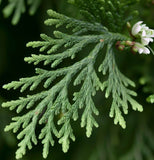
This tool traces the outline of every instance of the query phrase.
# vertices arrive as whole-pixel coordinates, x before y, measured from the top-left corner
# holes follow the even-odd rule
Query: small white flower
[[[151,42],[153,42],[154,34],[154,30],[152,29],[148,29],[150,28],[145,25],[146,24],[141,24],[144,22],[142,21],[137,22],[133,27],[132,30],[132,35],[136,37],[140,37],[141,38],[141,42],[143,45],[147,45]]]
[[[150,54],[150,50],[145,46],[149,45],[149,43],[154,41],[153,39],[154,37],[154,31],[153,29],[149,29],[149,27],[147,27],[144,23],[143,25],[143,21],[141,21],[137,22],[132,28],[132,31],[131,32],[134,37],[139,38],[140,38],[140,42],[136,42],[133,48],[133,49],[135,52],[139,52],[139,54]]]
[[[141,42],[143,45],[147,45],[151,42],[153,42],[153,39],[152,38],[142,37],[141,38]]]
[[[136,42],[134,46],[134,49],[138,51],[140,55],[141,54],[150,54],[150,50],[142,44],[137,42]]]
[[[132,31],[132,35],[135,36],[140,32],[142,28],[141,23],[142,25],[143,21],[140,21],[138,22],[133,26]]]

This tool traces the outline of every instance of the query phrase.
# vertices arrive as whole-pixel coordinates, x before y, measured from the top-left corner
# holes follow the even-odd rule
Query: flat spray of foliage
[[[8,90],[20,88],[21,93],[28,89],[32,92],[43,85],[44,91],[38,92],[38,90],[25,97],[21,97],[18,99],[3,103],[2,106],[10,108],[10,110],[16,110],[19,115],[16,117],[12,118],[12,122],[5,128],[5,131],[13,130],[13,132],[18,132],[17,138],[21,140],[18,145],[19,147],[16,153],[16,158],[19,159],[26,153],[26,148],[31,149],[33,144],[37,145],[38,139],[42,139],[43,149],[43,157],[47,159],[50,145],[54,147],[54,137],[58,138],[64,152],[67,152],[69,148],[70,140],[75,141],[75,136],[72,127],[72,121],[80,121],[81,127],[85,127],[87,137],[91,136],[93,128],[99,126],[95,119],[95,117],[99,115],[99,111],[93,100],[98,90],[104,92],[106,98],[111,97],[112,99],[109,116],[113,118],[115,124],[119,124],[122,128],[126,128],[126,123],[123,115],[128,113],[128,106],[131,106],[132,110],[143,111],[142,107],[134,98],[137,94],[131,88],[136,86],[133,81],[132,81],[122,73],[120,71],[116,63],[115,56],[119,52],[115,46],[116,41],[131,40],[130,37],[120,33],[126,25],[126,22],[134,16],[130,13],[127,17],[130,7],[137,1],[131,0],[70,0],[69,2],[79,7],[86,21],[83,21],[68,17],[52,10],[47,11],[49,18],[45,21],[45,25],[50,26],[55,26],[57,29],[53,32],[53,36],[41,34],[41,41],[28,42],[27,47],[40,48],[41,54],[32,54],[31,57],[26,57],[25,62],[32,63],[37,66],[40,63],[44,65],[51,66],[51,69],[35,68],[36,75],[26,78],[22,78],[18,81],[14,81],[2,87]],[[10,0],[10,4],[4,9],[5,15],[9,16],[14,8],[18,7],[14,16],[13,23],[17,23],[21,12],[24,12],[24,0],[18,0],[12,1]],[[78,88],[70,97],[69,93],[69,89],[72,84]],[[35,11],[40,0],[34,0],[32,7],[31,12]],[[39,124],[43,128],[37,138],[35,131]],[[64,66],[60,64],[67,59],[72,59],[72,63]],[[69,34],[61,32],[61,26],[65,26],[69,30]],[[102,55],[103,58],[101,62],[98,61],[98,56]],[[82,59],[76,58],[82,53]],[[27,109],[27,112],[22,114],[23,109]],[[32,1],[27,1],[32,5]],[[81,114],[79,114],[79,110],[81,110]],[[89,50],[85,48],[91,48]]]

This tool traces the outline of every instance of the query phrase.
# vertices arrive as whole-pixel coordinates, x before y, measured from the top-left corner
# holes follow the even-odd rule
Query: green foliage
[[[25,0],[9,0],[9,2],[5,8],[3,9],[3,13],[6,18],[12,15],[13,13],[12,24],[16,25],[19,21],[22,14],[25,13],[26,9]],[[29,10],[29,14],[32,15],[35,13],[40,4],[41,0],[26,0],[26,3],[30,6]]]
[[[133,16],[135,12],[136,15],[136,11],[131,14],[126,14],[130,8],[130,4],[131,5],[139,1],[137,0],[126,0],[128,1],[122,0],[82,0],[67,0],[71,3],[76,5],[81,9],[81,13],[88,19],[88,21],[96,22],[96,21],[102,24],[107,27],[110,31],[119,32],[120,32],[126,23],[126,22],[131,20],[134,16]]]
[[[123,75],[119,70],[116,64],[114,56],[113,47],[111,44],[109,44],[107,50],[107,55],[104,61],[99,68],[99,71],[102,71],[103,74],[106,74],[107,70],[109,70],[109,78],[103,84],[106,89],[105,97],[108,98],[111,92],[113,99],[110,112],[110,117],[114,117],[115,115],[114,122],[115,124],[119,123],[124,129],[126,127],[124,119],[120,110],[121,106],[122,108],[124,113],[127,114],[128,112],[128,101],[132,106],[133,110],[137,110],[141,111],[143,110],[141,105],[136,102],[132,97],[132,96],[136,96],[136,93],[133,91],[125,87],[131,86],[134,87],[135,85],[132,81]]]
[[[148,97],[147,100],[148,102],[153,103],[154,103],[154,95],[152,95]]]
[[[152,103],[154,103],[154,95],[153,97],[154,93],[154,82],[153,84],[154,80],[153,67],[153,63],[152,59],[153,61],[152,57],[149,57],[145,62],[145,64],[142,68],[141,72],[142,76],[139,80],[140,83],[143,87],[143,92],[144,92],[149,95],[147,99],[147,102]]]
[[[154,149],[154,140],[153,142],[154,135],[153,131],[149,128],[148,121],[143,116],[139,117],[135,117],[136,118],[136,122],[134,122],[134,115],[133,116],[129,116],[128,120],[128,124],[130,125],[124,135],[123,132],[119,128],[111,126],[107,120],[105,125],[104,123],[103,128],[99,128],[99,131],[92,137],[90,138],[94,141],[89,142],[88,145],[84,144],[80,146],[80,153],[78,157],[76,153],[76,155],[74,159],[77,160],[83,160],[87,158],[89,160],[102,160],[100,159],[107,160],[153,160],[154,158],[154,153],[153,155]],[[93,144],[92,148],[88,150],[86,146],[90,145],[89,149]],[[84,153],[88,152],[88,154]]]
[[[153,138],[154,140],[154,135],[151,131],[147,126],[148,125],[142,124],[142,126],[139,126],[136,133],[134,140],[133,146],[131,146],[131,148],[129,152],[119,159],[122,160],[135,160],[142,159],[153,160],[154,158],[153,152],[154,148],[154,143]]]
[[[27,109],[27,113],[13,118],[11,124],[5,127],[5,131],[13,130],[13,132],[19,131],[17,138],[22,141],[18,144],[19,148],[16,153],[16,158],[19,159],[26,153],[26,148],[31,149],[33,144],[37,145],[37,136],[35,132],[37,125],[41,125],[42,129],[38,139],[42,139],[43,149],[43,157],[46,158],[49,152],[49,145],[54,146],[54,137],[58,138],[64,152],[67,152],[69,148],[70,140],[75,140],[75,137],[73,133],[72,122],[80,119],[81,123],[81,127],[85,127],[87,138],[92,134],[93,127],[98,127],[95,116],[99,114],[99,109],[96,107],[93,99],[98,90],[104,91],[107,99],[111,94],[112,102],[109,116],[114,118],[114,124],[120,124],[124,129],[126,126],[123,114],[128,114],[128,104],[131,104],[133,110],[143,111],[142,106],[138,102],[134,100],[133,96],[137,96],[135,92],[128,88],[130,86],[134,87],[135,84],[121,73],[118,68],[115,59],[115,55],[117,52],[115,49],[115,43],[118,41],[129,40],[129,38],[122,34],[110,32],[109,30],[100,23],[97,22],[93,23],[77,20],[49,10],[47,14],[51,17],[45,21],[45,25],[59,27],[63,26],[72,30],[72,34],[67,34],[60,31],[54,31],[52,37],[45,34],[41,34],[42,41],[28,42],[27,47],[40,48],[40,52],[47,51],[47,54],[32,54],[31,57],[26,57],[24,61],[38,65],[41,61],[46,66],[51,66],[51,70],[36,68],[36,75],[28,78],[22,78],[18,81],[14,81],[2,87],[8,90],[20,88],[21,93],[28,89],[33,92],[35,89],[43,86],[44,91],[39,92],[38,90],[25,97],[21,97],[18,99],[3,103],[2,106],[10,108],[10,110],[16,109],[17,113],[21,113],[25,109]],[[78,60],[77,61],[78,55],[83,54],[84,49],[89,47],[92,49],[86,53],[82,59]],[[70,65],[63,64],[64,60],[70,59],[74,59]],[[73,86],[75,88],[70,98],[69,92],[69,88]],[[97,60],[100,55],[105,57],[101,63]],[[79,114],[79,110],[82,110],[82,115]],[[99,78],[99,75],[104,78]]]
[[[48,10],[48,14],[51,18],[45,21],[45,24],[49,26],[55,25],[56,28],[61,27],[59,26],[65,25],[67,29],[72,28],[72,32],[76,34],[76,35],[84,33],[90,31],[102,32],[106,32],[108,29],[100,24],[101,23],[90,23],[83,21],[78,20],[73,18],[68,17],[64,15],[57,13],[56,12],[52,10]]]

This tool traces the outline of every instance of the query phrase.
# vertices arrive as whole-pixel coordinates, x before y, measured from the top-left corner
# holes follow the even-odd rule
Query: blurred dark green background
[[[96,101],[100,109],[100,116],[97,118],[100,126],[98,129],[94,129],[92,136],[88,139],[85,135],[85,129],[81,129],[78,123],[74,123],[75,128],[74,132],[76,136],[76,142],[71,143],[69,152],[65,155],[61,150],[61,145],[59,145],[57,141],[55,147],[49,148],[51,152],[46,160],[100,160],[122,160],[119,158],[115,158],[126,156],[129,151],[133,150],[134,145],[136,147],[135,154],[139,155],[134,159],[128,159],[131,160],[142,160],[140,155],[137,154],[142,145],[147,147],[152,155],[148,157],[154,157],[154,127],[153,123],[154,119],[154,105],[147,103],[146,99],[148,95],[154,93],[154,56],[152,55],[146,56],[142,55],[122,54],[118,54],[117,60],[122,71],[124,73],[134,81],[135,81],[137,85],[136,89],[138,93],[138,100],[144,107],[144,113],[133,112],[130,108],[129,115],[125,116],[127,123],[127,128],[124,130],[119,127],[114,125],[112,119],[109,118],[108,113],[111,99],[105,100],[102,95],[98,93]],[[14,26],[11,25],[11,18],[5,19],[3,17],[2,10],[7,3],[5,0],[0,6],[0,81],[0,86],[13,80],[17,80],[22,77],[30,76],[34,74],[34,66],[25,63],[23,58],[33,53],[37,53],[38,50],[26,48],[26,43],[35,40],[40,40],[39,35],[44,32],[48,34],[52,33],[53,28],[45,27],[43,23],[47,16],[46,14],[46,10],[51,8],[62,13],[75,17],[79,14],[75,8],[67,4],[65,0],[43,0],[40,7],[34,16],[29,16],[28,11],[23,15],[18,25]],[[4,128],[11,120],[15,112],[0,108],[0,160],[14,160],[17,143],[16,135],[10,132],[5,134]],[[143,20],[150,28],[154,28],[154,2],[150,0],[149,1],[143,0],[134,8],[139,10],[140,15],[134,22],[138,20]],[[21,160],[43,160],[42,155],[42,146],[40,141],[39,144],[30,151],[27,150],[26,156]],[[8,100],[15,99],[20,96],[19,90],[15,91],[7,91],[1,88],[0,91],[0,101],[2,102]],[[143,154],[143,160],[154,160],[154,159],[147,159],[147,156]],[[154,49],[154,44],[150,46]],[[123,160],[127,160],[125,157]],[[142,86],[140,82],[142,82]]]

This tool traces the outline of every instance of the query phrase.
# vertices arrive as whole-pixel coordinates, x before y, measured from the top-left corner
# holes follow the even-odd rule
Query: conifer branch
[[[54,31],[54,37],[51,37],[44,34],[41,34],[42,41],[35,41],[27,43],[27,47],[40,48],[40,52],[44,52],[47,51],[47,54],[32,54],[31,57],[26,57],[25,61],[36,65],[42,62],[46,65],[50,65],[51,69],[49,70],[41,68],[36,68],[36,75],[31,77],[18,79],[20,81],[13,81],[10,83],[3,86],[6,90],[20,88],[21,93],[27,89],[37,92],[18,99],[3,103],[2,106],[7,107],[12,110],[16,109],[17,113],[21,114],[24,109],[28,110],[27,114],[13,118],[13,122],[5,128],[6,131],[12,130],[15,132],[19,131],[18,138],[23,140],[19,143],[19,148],[16,153],[16,158],[19,159],[25,154],[27,146],[30,150],[32,147],[32,142],[37,145],[37,139],[35,133],[35,128],[40,124],[42,128],[38,138],[42,140],[43,148],[43,157],[47,158],[49,151],[49,147],[54,145],[54,137],[58,138],[64,152],[68,151],[71,140],[75,141],[75,138],[71,122],[80,119],[81,121],[81,127],[85,127],[87,137],[91,136],[93,128],[99,126],[94,117],[99,115],[99,109],[96,107],[93,99],[98,90],[105,91],[106,98],[112,95],[112,102],[109,116],[114,118],[114,124],[119,123],[124,129],[126,126],[123,114],[128,114],[128,103],[132,105],[133,110],[143,111],[142,106],[135,101],[133,97],[137,94],[127,87],[131,86],[134,88],[135,84],[121,73],[118,68],[114,56],[116,53],[114,48],[117,41],[129,40],[129,38],[123,34],[111,32],[99,22],[93,23],[77,20],[63,15],[49,9],[48,14],[51,18],[47,20],[44,23],[49,26],[54,25],[58,28],[62,25],[72,30],[72,34],[67,34],[60,31]],[[59,67],[61,62],[68,58],[74,59],[76,57],[82,54],[83,49],[87,49],[90,45],[91,49],[83,58],[64,67]],[[69,98],[69,88],[72,83],[75,86],[79,86],[79,91],[73,91],[72,99]],[[96,67],[97,59],[100,54],[104,55],[104,59],[101,64],[97,64],[98,68]],[[103,83],[98,75],[98,71],[102,72],[102,76],[106,75],[107,79]],[[44,90],[40,92],[36,90],[36,89],[41,86]],[[80,108],[82,112],[81,118],[78,113]]]
[[[109,74],[109,78],[103,83],[104,87],[102,88],[106,88],[105,97],[108,98],[110,94],[112,95],[112,99],[113,99],[111,106],[110,115],[110,117],[116,117],[114,118],[114,122],[115,124],[119,123],[124,129],[126,126],[125,121],[122,115],[121,108],[120,110],[121,106],[124,113],[125,114],[129,113],[128,112],[128,102],[130,103],[133,109],[134,110],[143,111],[143,110],[142,106],[135,101],[132,97],[132,96],[136,96],[136,93],[133,91],[127,88],[129,85],[133,87],[135,86],[134,82],[133,82],[124,76],[118,69],[115,61],[113,48],[112,44],[109,44],[108,43],[106,56],[104,62],[100,65],[99,70],[99,72],[101,72],[104,74],[106,74],[108,70]]]
[[[66,29],[73,28],[72,31],[73,32],[76,34],[79,34],[84,33],[88,31],[104,32],[108,31],[108,29],[100,24],[101,23],[92,23],[86,22],[72,18],[66,16],[58,13],[50,9],[50,10],[47,11],[48,15],[52,18],[46,20],[45,22],[45,26],[46,25],[50,26],[55,25],[56,28],[61,27],[59,26],[65,25]]]

